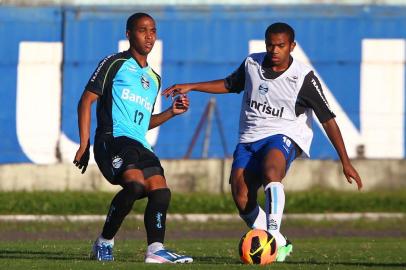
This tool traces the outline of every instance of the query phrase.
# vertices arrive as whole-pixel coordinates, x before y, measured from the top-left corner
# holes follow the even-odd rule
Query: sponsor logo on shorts
[[[112,161],[112,164],[113,168],[117,169],[121,167],[123,163],[123,159],[121,157],[117,156],[115,156]]]

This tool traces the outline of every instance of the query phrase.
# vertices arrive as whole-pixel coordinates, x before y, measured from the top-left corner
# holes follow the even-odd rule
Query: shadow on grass
[[[397,268],[404,269],[406,266],[406,262],[393,263],[367,262],[333,262],[335,261],[329,262],[305,261],[288,261],[290,262],[278,263],[276,264],[297,265],[309,265],[307,266],[316,265],[337,266],[339,265],[355,267],[369,267],[390,268]],[[242,265],[241,261],[230,258],[211,256],[206,256],[204,257],[194,257],[194,262],[200,264],[234,264],[232,265],[238,264]]]
[[[319,262],[315,261],[311,260],[313,261],[292,261],[284,262],[285,264],[292,265],[300,265],[298,264],[307,265],[321,265],[336,266],[340,265],[347,266],[353,266],[374,267],[380,267],[384,268],[388,267],[393,268],[400,268],[404,269],[406,266],[406,262],[392,263],[369,262],[333,262],[335,261],[329,262]]]
[[[0,259],[32,259],[55,260],[81,260],[85,261],[90,259],[89,255],[86,255],[74,253],[61,252],[39,251],[32,251],[24,250],[26,251],[8,250],[0,250]],[[225,257],[209,256],[205,256],[203,257],[194,257],[194,262],[201,264],[241,264],[241,262],[237,260]],[[123,255],[116,261],[125,262],[143,262]]]
[[[234,260],[236,259],[231,258],[216,256],[193,256],[194,262],[200,264],[243,264],[238,260]]]
[[[45,251],[23,250],[0,250],[0,261],[3,259],[29,259],[34,260],[32,259],[43,260],[51,260],[70,261],[74,260],[83,261],[96,261],[90,257],[90,251],[88,254],[80,252],[76,253],[69,252],[63,251]],[[118,253],[115,257],[116,262],[131,263],[142,263],[144,258],[134,258],[134,255],[130,253],[128,254]]]
[[[32,259],[37,258],[35,259],[57,260],[88,260],[90,259],[89,255],[78,254],[63,252],[40,251],[24,250],[0,250],[0,259]]]
[[[79,260],[86,261],[91,260],[88,254],[78,253],[70,253],[59,251],[51,252],[53,251],[15,250],[0,250],[0,259],[33,259],[56,260]],[[309,266],[314,265],[339,266],[338,265],[356,267],[378,267],[383,269],[386,268],[393,268],[406,269],[406,262],[391,263],[371,262],[344,262],[340,261],[320,262],[313,260],[303,260],[301,261],[289,261],[282,263],[288,265],[305,265]],[[241,265],[242,263],[234,258],[218,256],[194,256],[194,262],[198,264],[203,264],[222,265],[226,264],[235,265]],[[123,262],[142,262],[124,255],[123,253],[121,257],[118,261]]]

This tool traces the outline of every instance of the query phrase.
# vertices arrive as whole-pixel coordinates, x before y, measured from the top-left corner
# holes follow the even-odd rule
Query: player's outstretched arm
[[[78,105],[78,120],[80,140],[80,144],[79,148],[76,153],[73,163],[82,171],[82,175],[86,170],[90,155],[90,133],[91,111],[91,106],[94,101],[97,100],[98,97],[99,96],[89,91],[84,91]]]
[[[165,89],[162,93],[165,97],[174,96],[178,94],[185,94],[189,92],[190,91],[196,91],[216,94],[229,93],[229,90],[225,87],[223,78],[222,80],[217,80],[204,82],[194,83],[176,84],[172,86]]]
[[[156,127],[162,124],[171,118],[177,115],[182,114],[188,110],[189,106],[189,100],[186,94],[182,94],[174,99],[172,104],[170,108],[169,108],[165,111],[159,114],[152,115],[150,120],[149,129],[155,128]]]
[[[352,184],[352,180],[355,180],[359,191],[363,186],[362,181],[357,171],[353,167],[348,156],[343,140],[340,130],[334,118],[331,119],[321,124],[323,127],[336,150],[340,158],[343,168],[343,172],[348,182]]]

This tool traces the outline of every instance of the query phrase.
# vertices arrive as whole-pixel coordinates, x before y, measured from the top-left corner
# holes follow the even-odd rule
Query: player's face
[[[155,21],[148,17],[142,17],[134,24],[133,28],[126,33],[130,43],[130,47],[136,50],[140,54],[145,56],[149,54],[153,47],[156,40],[156,30]]]
[[[265,39],[267,55],[275,67],[286,68],[289,66],[289,60],[290,54],[293,50],[295,46],[295,42],[290,42],[288,33],[272,33]]]

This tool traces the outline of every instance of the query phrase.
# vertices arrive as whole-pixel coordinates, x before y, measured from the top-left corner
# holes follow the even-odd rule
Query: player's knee
[[[143,197],[145,197],[145,186],[135,181],[131,181],[122,185],[123,189],[125,192],[127,199],[129,202],[133,202]]]
[[[285,172],[284,168],[282,169],[283,168],[269,167],[271,168],[267,168],[264,173],[264,178],[266,182],[266,183],[273,182],[281,182],[285,176]]]
[[[159,188],[161,189],[156,189],[150,192],[149,191],[148,198],[150,202],[152,202],[157,205],[168,206],[170,202],[171,198],[171,192],[169,188]]]

